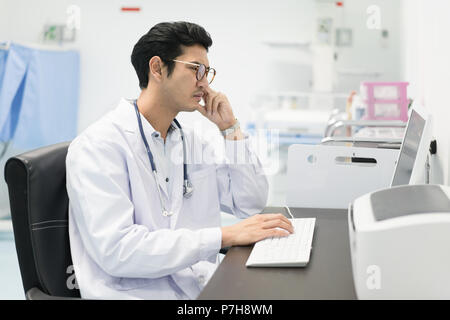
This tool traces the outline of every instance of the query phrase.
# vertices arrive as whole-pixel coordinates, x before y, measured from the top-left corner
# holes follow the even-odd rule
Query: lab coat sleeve
[[[66,161],[67,175],[67,187],[73,219],[78,229],[82,243],[87,253],[104,271],[112,276],[121,277],[157,278],[174,273],[218,253],[221,245],[221,228],[208,228],[197,230],[179,229],[175,230],[165,229],[150,231],[146,226],[134,224],[134,207],[131,200],[126,162],[124,153],[119,150],[120,146],[112,146],[107,143],[96,143],[87,138],[70,146]]]
[[[268,182],[260,160],[252,148],[249,136],[245,134],[245,138],[241,140],[229,140],[225,139],[225,164],[219,165],[217,169],[217,175],[220,198],[220,202],[221,210],[234,215],[239,218],[244,218],[259,213],[265,208],[268,196]]]

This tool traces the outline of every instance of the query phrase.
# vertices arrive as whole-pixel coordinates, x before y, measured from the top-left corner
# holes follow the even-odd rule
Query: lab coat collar
[[[116,110],[117,114],[118,115],[114,118],[114,122],[125,129],[126,131],[134,133],[139,133],[139,126],[137,120],[136,115],[133,104],[134,99],[128,99],[122,98]],[[152,136],[156,133],[158,133],[141,113],[141,116],[144,132],[146,136]],[[174,121],[172,121],[168,131],[168,134],[179,130]]]
[[[130,133],[133,135],[132,142],[135,151],[140,159],[149,170],[152,175],[151,168],[145,146],[142,140],[137,119],[135,110],[133,104],[133,100],[130,100],[122,98],[118,106],[113,114],[113,122],[124,130],[124,132]],[[151,150],[153,142],[150,137],[157,132],[145,118],[141,115],[143,129]],[[158,184],[166,198],[166,201],[169,197],[168,191],[165,182],[161,176],[157,174]],[[172,120],[170,131],[172,135],[176,132],[179,136],[179,129]]]

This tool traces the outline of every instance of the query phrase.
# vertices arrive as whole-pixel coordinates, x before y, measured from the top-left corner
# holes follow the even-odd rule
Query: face
[[[162,86],[164,97],[168,103],[176,108],[176,111],[194,111],[198,106],[202,98],[205,88],[209,85],[205,75],[200,81],[197,80],[196,73],[196,66],[191,65],[178,62],[174,62],[174,68],[172,73],[169,78],[165,77]],[[189,47],[183,46],[183,54],[174,59],[177,60],[199,64],[203,64],[207,67],[209,67],[209,63],[206,49],[200,45],[194,45]],[[167,67],[165,73],[167,76]]]

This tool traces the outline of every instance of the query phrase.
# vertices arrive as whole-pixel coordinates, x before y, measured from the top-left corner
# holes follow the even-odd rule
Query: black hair
[[[183,54],[181,46],[191,46],[197,44],[202,45],[207,51],[212,44],[212,39],[202,26],[192,23],[181,21],[179,22],[163,22],[154,26],[144,35],[143,35],[135,45],[132,52],[131,61],[136,71],[139,81],[139,85],[141,89],[147,88],[149,79],[149,60],[154,56],[159,56],[163,62],[168,68],[168,76],[170,76],[174,68],[174,62],[171,60]]]

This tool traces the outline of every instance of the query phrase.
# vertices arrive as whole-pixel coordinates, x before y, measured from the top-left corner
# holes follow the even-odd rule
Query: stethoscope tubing
[[[139,110],[137,106],[137,100],[134,100],[134,107],[136,112],[140,133],[145,146],[151,167],[154,178],[157,185],[158,193],[162,210],[164,216],[169,216],[174,213],[167,211],[164,205],[157,177],[157,170],[155,165],[153,156],[144,133],[140,114]],[[179,122],[175,118],[173,121],[180,130],[183,147],[183,181],[184,179],[183,188],[183,197],[188,198],[192,195],[193,189],[192,185],[188,178],[187,172],[187,168],[186,157],[187,157],[186,150],[186,143],[183,131]]]

